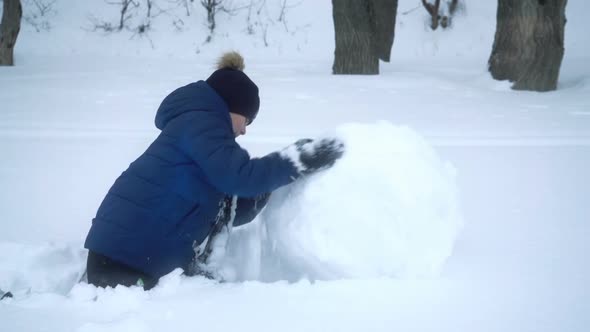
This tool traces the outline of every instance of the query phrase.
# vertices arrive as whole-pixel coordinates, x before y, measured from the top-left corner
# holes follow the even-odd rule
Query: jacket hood
[[[216,112],[222,112],[227,113],[228,121],[231,121],[229,115],[229,110],[226,104],[220,96],[204,81],[199,81],[179,88],[168,95],[162,102],[156,114],[155,120],[155,124],[158,129],[163,130],[166,125],[173,119],[187,112],[195,111]]]

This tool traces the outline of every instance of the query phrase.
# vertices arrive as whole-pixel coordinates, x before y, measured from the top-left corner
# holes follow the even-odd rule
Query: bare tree
[[[432,30],[436,30],[439,24],[439,16],[440,0],[435,0],[435,4],[431,4],[426,0],[422,0],[422,3],[426,10],[429,14],[431,17],[431,26]]]
[[[153,4],[153,0],[145,0],[147,8],[145,20],[140,24],[137,26],[135,30],[136,34],[137,34],[141,35],[145,33],[150,29],[151,25],[152,12]]]
[[[281,4],[280,13],[277,21],[282,23],[285,29],[285,31],[289,32],[289,29],[287,25],[287,19],[286,21],[287,14],[289,10],[298,6],[304,1],[302,0],[294,4],[289,4],[287,0],[283,0]]]
[[[560,68],[564,53],[565,8],[568,0],[499,0],[498,4],[496,33],[492,52],[488,64],[491,75],[498,80],[508,80],[514,83],[512,88],[518,90],[550,91],[556,89]]]
[[[119,7],[119,13],[117,23],[114,24],[110,22],[102,20],[92,16],[89,18],[93,26],[90,30],[95,31],[103,31],[107,33],[115,32],[119,32],[124,30],[133,32],[135,37],[136,35],[143,36],[150,30],[152,19],[165,11],[156,6],[155,0],[125,0],[109,1],[105,0],[106,3]],[[156,9],[156,13],[154,15],[154,9]]]
[[[379,60],[390,61],[390,54],[394,39],[395,23],[398,1],[394,0],[332,0],[336,45],[333,69],[333,74],[379,74]]]
[[[201,5],[206,9],[207,15],[207,19],[209,32],[209,36],[207,37],[206,42],[210,42],[212,38],[214,31],[216,27],[216,15],[219,11],[223,10],[222,4],[224,0],[201,0]]]
[[[259,4],[252,0],[250,1],[249,5],[245,5],[237,7],[231,6],[231,1],[219,0],[200,0],[201,5],[207,11],[207,26],[209,30],[209,34],[205,41],[207,43],[211,41],[217,25],[217,15],[220,11],[232,16],[243,10],[248,10],[248,25],[247,30],[249,34],[253,34],[253,28],[251,24],[252,13],[253,7],[258,6]],[[266,0],[262,0],[258,10],[256,15],[260,16],[260,13],[266,4]]]
[[[441,0],[435,0],[433,4],[426,0],[421,0],[423,6],[431,17],[431,22],[430,26],[432,30],[436,30],[439,25],[445,28],[450,27],[452,20],[452,18],[459,8],[459,0],[453,0],[447,1],[447,8],[448,9],[444,10],[441,5]]]
[[[124,28],[125,24],[126,21],[131,17],[128,13],[129,7],[132,5],[136,7],[140,4],[132,0],[121,0],[118,4],[122,5],[121,6],[120,16],[119,25],[117,29],[120,31]]]
[[[54,9],[54,6],[57,0],[23,0],[24,8],[23,15],[22,19],[34,28],[38,32],[51,30],[51,25],[49,21],[50,17],[55,15],[56,13]]]
[[[186,16],[190,16],[191,12],[191,10],[190,12],[191,7],[190,3],[194,2],[194,0],[175,0],[179,3],[185,8],[186,12]]]
[[[93,25],[93,31],[101,30],[108,33],[118,31],[122,31],[126,26],[129,19],[133,16],[130,9],[139,6],[139,2],[131,0],[105,1],[108,4],[120,7],[119,11],[120,15],[117,24],[112,24],[112,23],[103,21],[93,16],[89,18]]]
[[[22,6],[20,0],[4,0],[3,7],[3,13],[0,25],[0,65],[14,66],[14,49],[20,29],[22,14]]]

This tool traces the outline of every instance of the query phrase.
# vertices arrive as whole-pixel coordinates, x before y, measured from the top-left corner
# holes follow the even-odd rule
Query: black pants
[[[87,274],[88,282],[98,287],[114,287],[118,285],[129,286],[142,286],[146,291],[152,288],[157,284],[158,280],[132,268],[112,260],[105,256],[89,251],[87,263]]]

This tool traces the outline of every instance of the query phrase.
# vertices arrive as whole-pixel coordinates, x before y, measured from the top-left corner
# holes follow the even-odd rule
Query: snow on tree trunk
[[[0,25],[0,65],[6,65],[10,66],[14,65],[14,48],[20,28],[20,24],[22,15],[22,8],[20,0],[3,0],[3,13]]]
[[[389,61],[391,47],[393,43],[396,11],[397,11],[397,0],[332,0],[336,43],[335,56],[333,67],[333,74],[379,74],[379,59]]]
[[[497,25],[493,49],[489,61],[489,70],[494,79],[514,82],[512,89],[521,90],[547,91],[556,89],[560,68],[564,53],[565,6],[568,0],[499,0],[497,15]]]

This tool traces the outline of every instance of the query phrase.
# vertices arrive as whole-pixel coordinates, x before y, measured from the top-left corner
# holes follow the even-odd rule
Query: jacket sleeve
[[[203,112],[192,112],[193,116],[178,120],[183,121],[184,134],[181,139],[181,145],[183,149],[189,156],[203,171],[209,183],[223,193],[240,197],[255,197],[261,194],[271,192],[280,187],[290,183],[298,176],[295,166],[289,161],[276,152],[261,158],[250,158],[249,154],[237,144],[227,120],[219,115]]]
[[[267,193],[258,196],[254,198],[250,198],[240,197],[237,200],[236,213],[233,225],[235,227],[243,225],[249,223],[256,218],[256,217],[266,205],[271,194]]]

